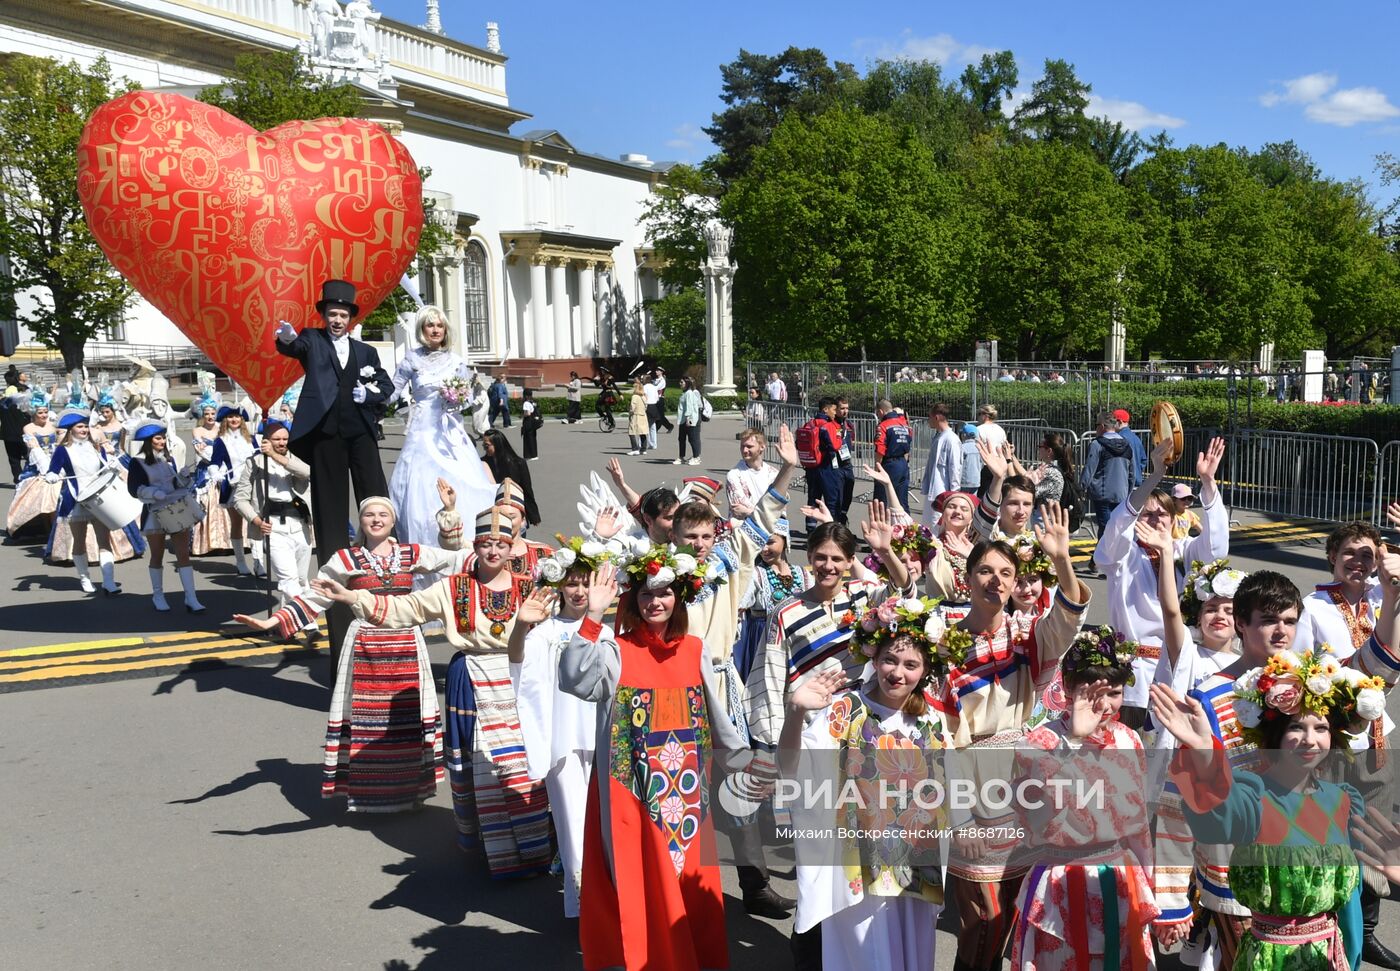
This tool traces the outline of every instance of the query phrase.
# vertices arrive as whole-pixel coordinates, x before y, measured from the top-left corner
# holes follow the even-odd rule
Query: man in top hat
[[[374,348],[349,336],[353,321],[359,314],[355,286],[341,279],[323,282],[321,299],[315,304],[325,327],[305,327],[299,334],[287,321],[281,321],[276,333],[277,351],[302,363],[306,376],[291,428],[290,450],[311,468],[311,507],[318,562],[325,562],[346,544],[349,518],[348,472],[357,502],[388,492],[376,439],[376,407],[385,403],[394,389]],[[336,653],[349,623],[349,611],[339,605],[329,615],[331,650]]]

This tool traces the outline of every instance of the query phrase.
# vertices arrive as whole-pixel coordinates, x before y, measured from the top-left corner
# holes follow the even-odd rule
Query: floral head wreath
[[[543,585],[556,586],[562,584],[570,570],[583,570],[591,574],[606,562],[622,563],[625,559],[625,547],[616,539],[603,543],[577,536],[566,538],[557,536],[560,546],[549,556],[539,561],[536,570],[536,581]]]
[[[671,586],[682,601],[688,603],[697,597],[705,585],[707,565],[698,561],[694,554],[694,547],[684,546],[673,549],[667,544],[659,544],[650,547],[648,551],[636,556],[626,564],[625,569],[630,585],[636,583],[649,590],[657,590]]]
[[[1192,561],[1181,598],[1183,618],[1188,627],[1198,623],[1201,609],[1212,597],[1233,598],[1240,584],[1249,574],[1230,567],[1228,559],[1222,558],[1206,564],[1198,560]]]
[[[1057,584],[1057,575],[1050,557],[1045,552],[1039,541],[1028,531],[1006,540],[1016,554],[1017,562],[1017,576],[1021,577],[1038,575],[1044,578],[1049,585]]]
[[[891,597],[878,604],[868,605],[859,615],[849,610],[840,618],[840,626],[854,629],[848,650],[859,661],[874,660],[882,646],[899,638],[909,638],[923,650],[930,660],[932,677],[944,677],[950,666],[950,659],[943,646],[950,631],[937,608],[940,601],[929,597],[907,598]]]
[[[1247,739],[1262,748],[1264,723],[1309,712],[1324,717],[1338,711],[1352,720],[1369,721],[1383,716],[1385,708],[1385,680],[1342,665],[1330,644],[1325,643],[1302,655],[1287,649],[1271,655],[1265,665],[1245,672],[1235,681],[1233,709]]]
[[[937,548],[934,544],[931,529],[920,524],[911,523],[901,527],[896,527],[891,544],[891,550],[897,557],[912,551],[925,564],[937,554]],[[863,559],[865,567],[884,579],[888,579],[888,569],[876,554],[870,553]]]
[[[1131,666],[1139,645],[1107,624],[1098,627],[1083,630],[1077,635],[1061,661],[1062,672],[1078,674],[1096,668],[1103,669],[1105,674],[1114,669],[1129,669],[1127,685],[1135,684],[1135,677],[1131,672]]]

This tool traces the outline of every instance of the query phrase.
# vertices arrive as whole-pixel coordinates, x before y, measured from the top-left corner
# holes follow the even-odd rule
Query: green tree
[[[960,78],[961,87],[984,130],[1004,126],[1006,121],[1003,109],[1005,102],[1017,85],[1019,77],[1018,70],[1011,50],[984,54],[976,65],[970,64],[965,68]]]
[[[61,351],[67,370],[83,366],[85,343],[97,333],[118,323],[135,294],[105,257],[88,230],[77,189],[77,145],[87,119],[101,105],[131,88],[130,84],[114,82],[105,58],[86,71],[76,64],[14,54],[0,62],[0,132],[7,146],[0,159],[0,249],[10,262],[10,275],[0,274],[0,297],[16,311],[16,319],[46,346]]]
[[[1124,127],[1121,122],[1112,121],[1105,117],[1094,117],[1086,122],[1087,146],[1091,154],[1103,165],[1108,168],[1119,181],[1124,181],[1143,149],[1143,142],[1137,133]]]
[[[1071,63],[1061,59],[1046,59],[1043,77],[1035,82],[1029,95],[1014,111],[1014,124],[1017,130],[1043,141],[1087,147],[1089,131],[1089,121],[1085,114],[1091,89],[1090,85],[1079,80]]]
[[[648,301],[647,305],[660,338],[647,352],[660,360],[670,373],[681,375],[697,365],[703,366],[707,359],[707,338],[705,326],[706,311],[704,293],[697,287],[690,287],[665,294],[657,300]]]
[[[230,113],[261,132],[289,121],[339,117],[358,117],[364,109],[364,103],[359,90],[351,84],[334,82],[314,74],[299,51],[237,56],[232,74],[223,84],[207,87],[198,95],[200,100]],[[362,321],[363,332],[367,338],[381,338],[392,330],[399,314],[416,306],[402,286],[397,288]],[[425,222],[417,250],[418,263],[438,252],[451,241],[451,231],[433,219],[434,199],[424,197]],[[418,172],[426,185],[432,170],[423,166]]]
[[[712,116],[712,125],[703,129],[720,151],[712,161],[713,171],[726,183],[746,171],[754,151],[764,145],[783,118],[792,111],[809,117],[819,113],[835,101],[843,85],[856,78],[855,69],[848,63],[836,62],[833,66],[820,49],[790,47],[778,55],[757,54],[741,49],[737,59],[720,67],[722,81],[721,100],[729,107]]]
[[[968,99],[956,85],[944,81],[941,69],[936,62],[903,59],[891,61],[877,61],[865,76],[846,85],[844,102],[866,114],[883,117],[899,128],[907,129],[928,146],[940,167],[952,167],[969,142],[971,113]]]
[[[1253,175],[1246,159],[1223,145],[1161,150],[1136,168],[1130,178],[1132,209],[1148,241],[1149,258],[1138,265],[1137,274],[1145,299],[1151,300],[1158,327],[1144,334],[1144,349],[1182,358],[1254,356],[1262,344],[1274,341],[1281,356],[1292,356],[1315,339],[1299,259],[1299,237],[1280,197]]]
[[[1085,153],[1070,146],[1048,142],[1024,142],[992,147],[984,152],[969,177],[972,204],[979,210],[986,241],[979,284],[978,314],[979,336],[994,337],[1012,346],[1020,359],[1099,354],[1114,314],[1121,315],[1130,328],[1137,326],[1139,309],[1134,282],[1126,270],[1138,261],[1139,236],[1127,213],[1124,192],[1109,172]]]
[[[959,182],[936,168],[930,151],[911,133],[849,108],[836,107],[812,119],[790,114],[721,201],[721,211],[735,228],[734,251],[740,269],[735,284],[736,343],[757,355],[852,357],[926,355],[966,339],[980,237],[961,203]]]

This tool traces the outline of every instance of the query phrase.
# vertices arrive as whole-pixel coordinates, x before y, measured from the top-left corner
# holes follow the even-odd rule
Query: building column
[[[554,358],[554,334],[548,315],[548,301],[546,271],[543,258],[532,257],[530,265],[530,306],[534,337],[532,352],[535,359]]]
[[[580,353],[590,357],[598,354],[599,336],[597,329],[595,286],[595,263],[585,261],[580,264],[578,275],[578,289],[582,340]]]
[[[554,357],[561,359],[568,358],[573,356],[570,328],[570,307],[567,287],[566,260],[557,258],[550,261],[549,278],[550,301],[553,311]]]
[[[614,327],[613,312],[611,308],[611,294],[612,290],[611,269],[608,264],[603,264],[597,280],[597,308],[599,355],[604,358],[612,357],[615,351],[614,344]]]

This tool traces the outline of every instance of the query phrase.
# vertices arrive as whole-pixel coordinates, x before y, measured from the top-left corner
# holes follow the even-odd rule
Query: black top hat
[[[337,304],[349,307],[352,318],[359,316],[359,307],[356,302],[356,287],[345,280],[326,280],[322,286],[322,299],[315,304],[318,313],[324,313],[328,304]]]

